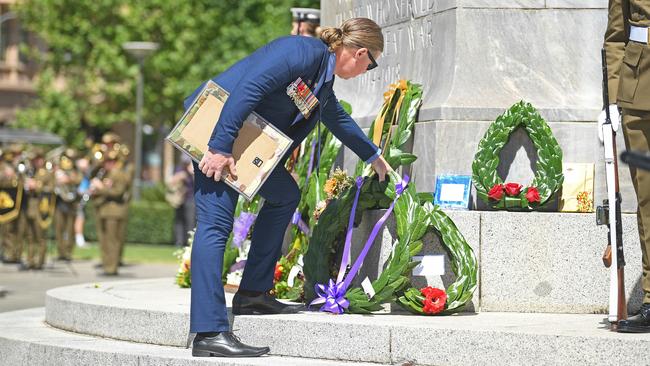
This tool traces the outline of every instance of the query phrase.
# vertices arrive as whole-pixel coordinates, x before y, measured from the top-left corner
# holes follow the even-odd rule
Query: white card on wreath
[[[420,262],[417,266],[413,268],[412,273],[413,276],[441,276],[445,274],[444,259],[444,255],[426,255],[424,256],[414,256],[412,261],[418,261]]]
[[[374,298],[375,292],[374,287],[373,287],[371,282],[367,276],[362,282],[361,285],[364,291],[368,297],[368,299],[372,299],[373,296]]]

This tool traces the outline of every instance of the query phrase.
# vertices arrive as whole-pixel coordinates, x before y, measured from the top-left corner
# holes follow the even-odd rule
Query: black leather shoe
[[[638,314],[627,319],[619,321],[617,328],[618,332],[629,333],[650,333],[650,303],[648,304],[643,304]]]
[[[262,293],[256,296],[249,296],[243,295],[238,292],[233,297],[232,313],[236,315],[251,315],[274,314],[293,314],[305,310],[303,305],[287,305],[277,300],[267,292]]]
[[[208,337],[197,334],[193,342],[192,355],[195,357],[257,357],[265,354],[270,351],[269,347],[254,347],[242,343],[238,337],[231,332],[221,332],[217,335]]]

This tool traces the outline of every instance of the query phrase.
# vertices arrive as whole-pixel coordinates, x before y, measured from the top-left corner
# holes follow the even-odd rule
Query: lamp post
[[[134,157],[135,163],[134,192],[134,200],[140,200],[141,184],[142,156],[142,117],[143,95],[143,68],[144,60],[159,47],[157,43],[151,42],[126,42],[121,47],[138,61],[137,87],[136,104],[136,116]]]

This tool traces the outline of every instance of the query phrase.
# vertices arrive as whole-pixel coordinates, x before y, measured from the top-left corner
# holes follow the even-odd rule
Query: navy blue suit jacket
[[[208,144],[209,148],[231,154],[234,141],[245,119],[252,111],[256,112],[291,138],[294,142],[291,151],[313,130],[319,118],[339,140],[365,161],[374,156],[378,150],[349,115],[341,107],[332,89],[333,80],[324,84],[318,92],[317,97],[321,103],[306,121],[304,118],[292,125],[298,113],[298,109],[286,92],[287,86],[299,77],[313,90],[321,77],[326,71],[330,53],[326,44],[319,39],[299,36],[287,36],[275,40],[260,48],[247,57],[239,61],[212,80],[230,93]],[[203,87],[202,84],[184,103],[186,110]]]

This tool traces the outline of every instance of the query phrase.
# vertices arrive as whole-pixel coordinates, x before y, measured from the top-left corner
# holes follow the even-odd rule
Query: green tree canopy
[[[48,47],[47,52],[36,51],[30,54],[40,57],[42,68],[37,86],[38,99],[29,108],[18,113],[17,124],[22,127],[30,127],[57,133],[70,144],[80,145],[87,132],[107,130],[113,123],[135,120],[135,85],[138,64],[122,48],[122,44],[129,41],[150,41],[159,43],[161,48],[145,61],[145,90],[144,121],[156,125],[173,125],[182,113],[182,100],[202,82],[216,75],[260,46],[275,38],[289,33],[291,21],[290,7],[319,7],[319,0],[194,0],[188,1],[150,0],[22,0],[16,9],[24,26],[42,38]]]

